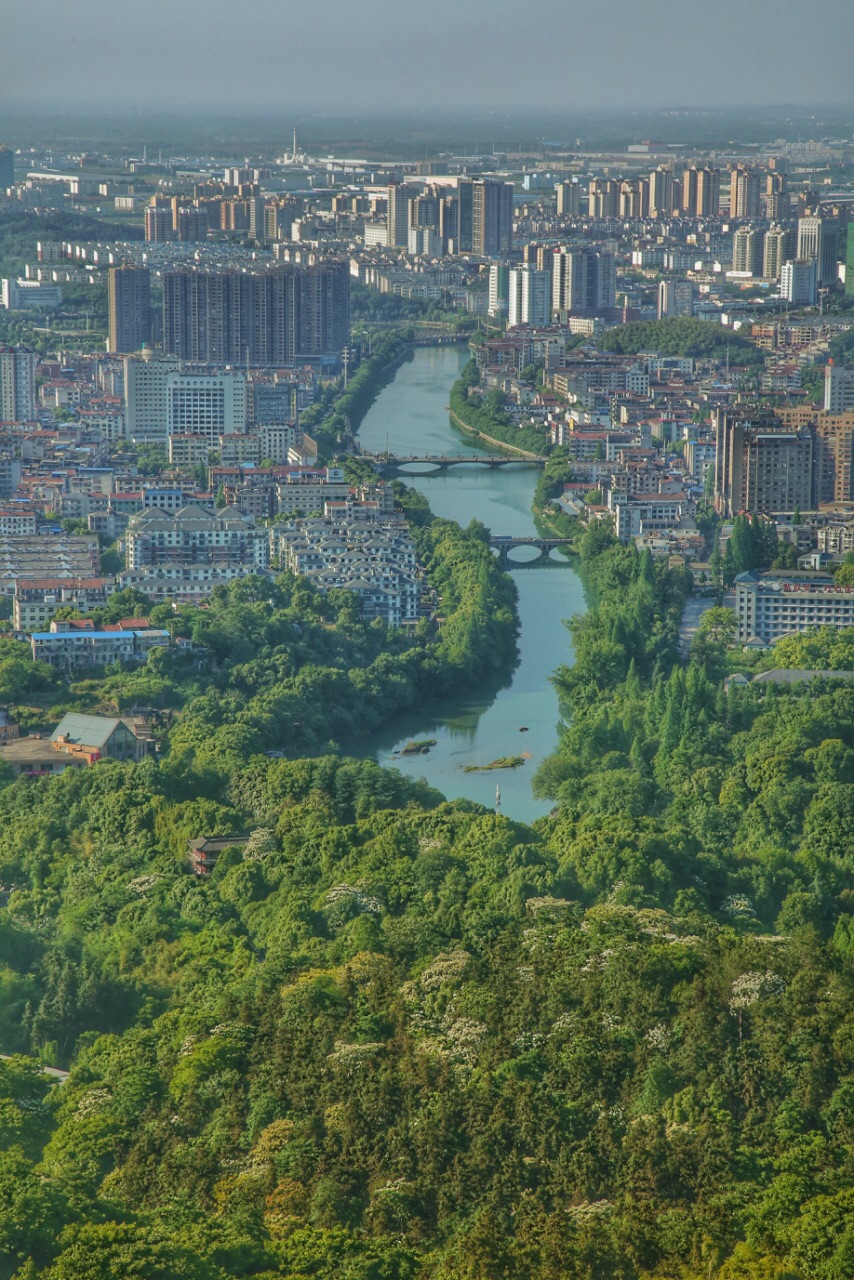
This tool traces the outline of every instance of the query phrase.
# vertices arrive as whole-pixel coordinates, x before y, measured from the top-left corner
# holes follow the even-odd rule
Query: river
[[[559,707],[549,676],[561,664],[572,660],[571,640],[563,620],[586,609],[581,580],[567,564],[551,568],[525,568],[514,571],[521,622],[519,642],[520,661],[505,688],[473,688],[469,694],[400,717],[349,751],[374,756],[379,762],[425,780],[451,798],[466,797],[494,808],[497,783],[501,789],[501,812],[526,823],[548,812],[551,804],[533,797],[531,783],[538,764],[554,750],[558,739]],[[411,361],[402,365],[393,382],[383,390],[361,424],[358,437],[365,451],[409,455],[430,453],[452,455],[476,453],[479,447],[451,426],[447,407],[450,389],[468,355],[456,347],[417,348]],[[434,514],[466,524],[475,517],[497,533],[527,535],[536,534],[531,504],[538,471],[521,465],[492,470],[467,466],[432,476],[408,474],[402,478],[426,495]],[[464,765],[484,765],[499,757],[527,755],[522,767],[482,773],[464,771]],[[410,739],[436,739],[428,755],[405,757],[394,755]]]

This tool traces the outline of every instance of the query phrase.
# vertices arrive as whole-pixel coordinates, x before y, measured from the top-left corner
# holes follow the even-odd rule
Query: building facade
[[[149,269],[133,266],[110,268],[108,284],[109,332],[109,351],[123,354],[137,351],[151,339],[150,273]]]
[[[612,254],[602,251],[561,249],[553,255],[552,268],[552,308],[554,312],[591,317],[613,309],[615,304],[616,279],[614,258]]]
[[[854,367],[835,364],[833,360],[829,360],[825,368],[824,405],[824,412],[837,415],[854,411]]]
[[[793,571],[788,573],[751,571],[738,576],[735,581],[736,601],[737,639],[743,644],[754,637],[770,645],[783,636],[820,627],[845,628],[854,626],[854,587],[838,586],[832,576],[808,571]]]
[[[548,324],[550,318],[551,288],[551,277],[548,271],[540,270],[528,264],[524,264],[518,267],[510,269],[508,281],[508,325],[510,329],[522,325],[542,326]]]
[[[752,422],[731,411],[717,410],[715,416],[716,446],[715,481],[715,508],[721,516],[731,517],[740,513],[759,514],[811,509],[813,501],[813,433],[811,429],[789,430],[772,419]]]
[[[351,280],[347,262],[329,261],[313,265],[292,265],[263,272],[208,272],[186,269],[163,273],[163,353],[196,363],[266,366],[289,366],[299,359],[339,355],[350,339],[349,297]]]
[[[512,251],[513,221],[513,203],[514,189],[512,184],[488,179],[476,179],[472,185],[472,252],[483,257],[495,257],[504,255]]]
[[[35,374],[36,354],[21,347],[0,346],[0,423],[31,422],[36,418]]]

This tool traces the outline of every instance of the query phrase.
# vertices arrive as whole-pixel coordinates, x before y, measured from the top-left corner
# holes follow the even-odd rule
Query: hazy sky
[[[415,108],[426,105],[568,109],[852,102],[853,0],[533,0],[232,0],[4,0],[0,34],[0,103],[89,108],[121,104],[144,112],[198,107],[249,110]]]

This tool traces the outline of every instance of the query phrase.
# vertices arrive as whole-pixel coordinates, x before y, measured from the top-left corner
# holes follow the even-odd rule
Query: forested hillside
[[[654,351],[661,355],[697,357],[722,361],[728,359],[735,365],[762,365],[764,354],[748,339],[716,322],[685,318],[666,318],[658,320],[633,322],[609,330],[599,337],[600,349],[623,354]]]
[[[307,668],[273,670],[262,601],[251,604],[245,666],[233,634],[225,685],[188,702],[162,763],[110,764],[0,791],[0,882],[14,887],[0,916],[2,1048],[71,1068],[67,1083],[50,1082],[28,1056],[1,1062],[0,1275],[29,1280],[263,1277],[376,1280],[847,1280],[854,1272],[854,875],[853,871],[854,687],[832,681],[724,690],[724,629],[714,611],[688,666],[679,666],[674,642],[687,580],[594,530],[581,542],[583,568],[599,606],[573,625],[576,665],[556,675],[568,715],[560,750],[540,771],[539,787],[557,800],[554,814],[529,828],[366,763],[329,756],[297,760],[249,759],[229,735],[250,732],[263,698],[285,698]],[[433,558],[451,537],[441,569],[450,616],[441,640],[450,659],[488,644],[490,620],[477,607],[490,567],[439,523],[419,534]],[[854,657],[854,636],[836,633],[787,647],[785,661],[820,669]],[[186,840],[212,831],[252,837],[223,855],[208,880],[187,873]],[[297,755],[306,707],[334,725],[340,709],[309,686],[287,733]],[[306,644],[322,642],[306,609]]]

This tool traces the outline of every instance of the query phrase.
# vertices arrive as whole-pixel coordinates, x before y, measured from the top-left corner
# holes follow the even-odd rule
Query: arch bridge
[[[490,535],[490,546],[496,550],[502,567],[511,568],[542,567],[546,562],[557,565],[565,564],[566,561],[551,559],[551,552],[557,548],[571,546],[572,539],[556,537],[494,535]],[[523,561],[511,559],[509,554],[513,549],[533,546],[539,553],[536,557]]]
[[[363,457],[370,462],[381,472],[397,472],[414,465],[429,466],[435,471],[444,471],[460,465],[477,465],[494,469],[512,465],[521,465],[541,467],[545,466],[545,460],[539,458],[501,454],[497,455],[478,454],[451,456],[442,454],[397,456],[389,454],[377,455],[365,455]]]

